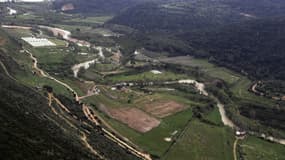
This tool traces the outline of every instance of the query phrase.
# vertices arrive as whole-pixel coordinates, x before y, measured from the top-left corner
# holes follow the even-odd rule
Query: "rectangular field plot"
[[[174,101],[160,101],[162,102],[158,102],[147,104],[142,108],[147,112],[150,113],[155,116],[161,118],[163,118],[176,113],[181,111],[187,108],[185,107],[187,106],[178,103]]]
[[[208,160],[229,160],[233,159],[233,155],[232,151],[234,139],[234,136],[230,130],[224,127],[220,127],[211,125],[201,122],[197,120],[192,120],[180,137],[165,156],[163,159],[168,160]]]
[[[29,44],[34,47],[39,47],[52,46],[56,46],[56,44],[52,42],[47,39],[43,38],[27,37],[21,37],[23,38],[20,38]]]
[[[111,117],[127,125],[131,128],[139,132],[143,133],[147,132],[156,127],[160,124],[160,121],[152,117],[140,110],[136,108],[123,108],[115,109],[103,108],[105,109],[100,108],[103,110]]]

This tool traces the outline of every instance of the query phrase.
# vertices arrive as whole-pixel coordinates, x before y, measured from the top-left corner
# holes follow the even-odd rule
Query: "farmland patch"
[[[147,104],[142,108],[147,112],[150,113],[155,116],[161,118],[163,118],[173,114],[181,111],[185,109],[186,107],[186,106],[181,104],[174,101],[160,101],[162,102],[158,102]]]

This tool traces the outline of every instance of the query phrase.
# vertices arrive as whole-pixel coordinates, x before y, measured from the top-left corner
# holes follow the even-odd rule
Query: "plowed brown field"
[[[144,133],[149,131],[153,128],[157,127],[160,123],[160,121],[150,116],[144,112],[136,108],[122,108],[118,109],[114,109],[110,110],[111,117],[120,121],[128,125],[129,127],[134,129],[140,132]]]
[[[186,107],[186,106],[181,104],[174,101],[164,101],[160,102],[156,102],[147,104],[142,108],[147,112],[150,113],[155,116],[161,118],[163,118],[176,113],[181,111],[185,109]]]

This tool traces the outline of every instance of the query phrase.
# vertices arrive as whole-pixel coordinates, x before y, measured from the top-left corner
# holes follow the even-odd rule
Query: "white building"
[[[17,14],[17,11],[9,7],[7,7],[8,12],[9,10],[9,15],[13,15]]]

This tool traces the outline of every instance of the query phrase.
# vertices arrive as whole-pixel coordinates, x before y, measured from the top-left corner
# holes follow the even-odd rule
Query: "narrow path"
[[[81,139],[83,143],[93,154],[97,156],[101,159],[103,159],[101,160],[107,159],[105,158],[101,155],[88,143],[86,134],[84,133],[82,133],[82,135]]]
[[[53,93],[48,93],[49,105],[54,113],[62,119],[73,128],[77,129],[77,127],[73,125],[70,121],[58,113],[52,105],[52,101],[54,100],[63,110],[69,113],[71,112],[55,97],[54,97]],[[105,159],[107,158],[105,158],[100,154],[91,146],[87,140],[87,137],[85,133],[81,131],[80,130],[80,134],[82,134],[82,136],[80,138],[84,146],[86,146],[86,148],[88,148],[91,152],[92,153],[96,156],[103,160]]]
[[[239,140],[237,137],[235,141],[234,140],[233,150],[234,160],[237,160],[237,145]]]

